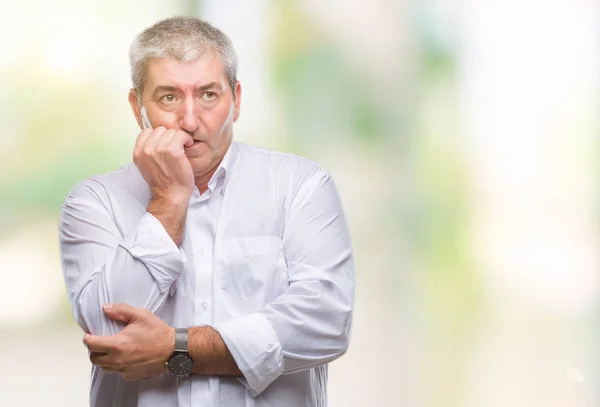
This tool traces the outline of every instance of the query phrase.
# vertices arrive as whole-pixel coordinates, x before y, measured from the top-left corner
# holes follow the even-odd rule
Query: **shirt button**
[[[198,250],[199,254],[203,256],[205,254],[204,249],[205,248],[202,248]]]
[[[206,301],[202,303],[202,308],[206,310],[208,308],[208,304]]]

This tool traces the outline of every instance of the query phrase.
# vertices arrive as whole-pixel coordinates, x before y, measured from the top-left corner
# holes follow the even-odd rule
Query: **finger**
[[[145,153],[149,152],[148,146],[148,142],[154,133],[158,133],[159,134],[163,133],[166,129],[161,126],[153,130],[151,129],[146,129],[141,132],[138,136],[134,149],[133,156],[135,162],[137,163],[138,159]]]
[[[145,151],[154,152],[156,151],[158,146],[163,138],[170,132],[174,131],[161,126],[160,126],[151,133],[146,140],[144,148]]]
[[[99,367],[103,370],[110,373],[123,373],[126,369],[122,366],[118,364],[113,360],[109,359],[106,354],[96,354],[99,355],[104,355],[106,358],[93,358],[90,355],[90,360],[92,364]]]
[[[124,368],[119,368],[112,366],[99,366],[102,370],[108,373],[118,373],[118,374],[122,373],[123,369]]]
[[[159,151],[165,151],[169,149],[173,141],[173,138],[177,131],[173,129],[169,129],[163,133],[156,141],[156,149]]]
[[[175,149],[183,147],[190,147],[194,144],[192,136],[188,133],[184,131],[180,130],[171,130],[173,131],[166,132],[161,139],[160,143],[158,147],[162,151],[175,148]]]
[[[134,307],[126,303],[118,303],[114,304],[104,304],[102,308],[106,316],[119,321],[122,321],[128,324],[142,317],[144,313],[144,309]]]
[[[167,130],[164,126],[160,126],[154,129],[144,129],[138,136],[135,147],[135,151],[143,151],[147,145],[150,138],[161,134]]]
[[[156,143],[155,140],[161,136],[167,130],[164,126],[160,126],[154,129],[147,129],[142,132],[139,137],[135,152],[138,154],[148,154],[152,152]]]
[[[192,136],[188,133],[184,131],[178,131],[174,137],[177,140],[178,144],[183,146],[184,147],[190,147],[194,145],[194,141]]]
[[[121,375],[124,380],[128,382],[132,382],[140,380],[141,379],[145,377],[135,373],[131,373],[127,372],[128,373],[122,373]]]
[[[110,357],[111,356],[107,353],[91,351],[90,354],[89,358],[91,363],[100,367],[110,366],[112,365]]]
[[[84,342],[88,349],[93,352],[105,353],[109,353],[115,350],[115,346],[116,342],[114,336],[103,336],[91,335],[86,333],[84,336]]]
[[[134,147],[134,151],[137,150],[141,150],[142,146],[145,145],[145,142],[148,137],[152,132],[154,130],[150,129],[145,129],[141,131],[137,137],[136,142]]]

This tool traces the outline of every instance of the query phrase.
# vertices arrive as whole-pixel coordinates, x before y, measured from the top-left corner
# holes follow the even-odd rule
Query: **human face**
[[[184,149],[192,167],[195,177],[211,174],[221,161],[232,141],[233,135],[232,128],[239,115],[241,96],[241,85],[237,82],[235,99],[224,72],[223,66],[217,53],[209,52],[197,60],[190,62],[182,62],[171,59],[156,59],[149,62],[142,98],[142,104],[146,111],[148,121],[152,127],[164,126],[168,129],[183,130],[190,134],[195,141],[194,145]],[[142,117],[135,93],[130,91],[129,100],[137,120],[142,128]]]

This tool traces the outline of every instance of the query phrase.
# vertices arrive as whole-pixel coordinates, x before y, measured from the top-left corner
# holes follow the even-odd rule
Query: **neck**
[[[195,177],[195,184],[199,190],[200,194],[204,193],[208,188],[208,184],[210,180],[216,171],[217,168],[221,161],[219,161],[213,169],[212,169],[208,172],[199,176]]]

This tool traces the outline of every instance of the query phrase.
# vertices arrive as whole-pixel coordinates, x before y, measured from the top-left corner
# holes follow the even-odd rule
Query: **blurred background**
[[[203,1],[25,0],[0,2],[0,406],[87,406],[90,365],[66,297],[58,251],[57,222],[63,199],[77,182],[93,174],[108,172],[128,162],[138,130],[126,98],[130,85],[128,47],[135,34],[162,18],[182,14],[201,16],[226,32],[237,47],[243,91],[242,113],[235,130],[236,140],[303,155],[319,162],[333,174],[343,200],[355,248],[357,285],[353,337],[349,353],[330,366],[329,406],[468,407],[586,407],[600,404],[600,335],[599,132],[600,6],[596,0],[367,0]]]

